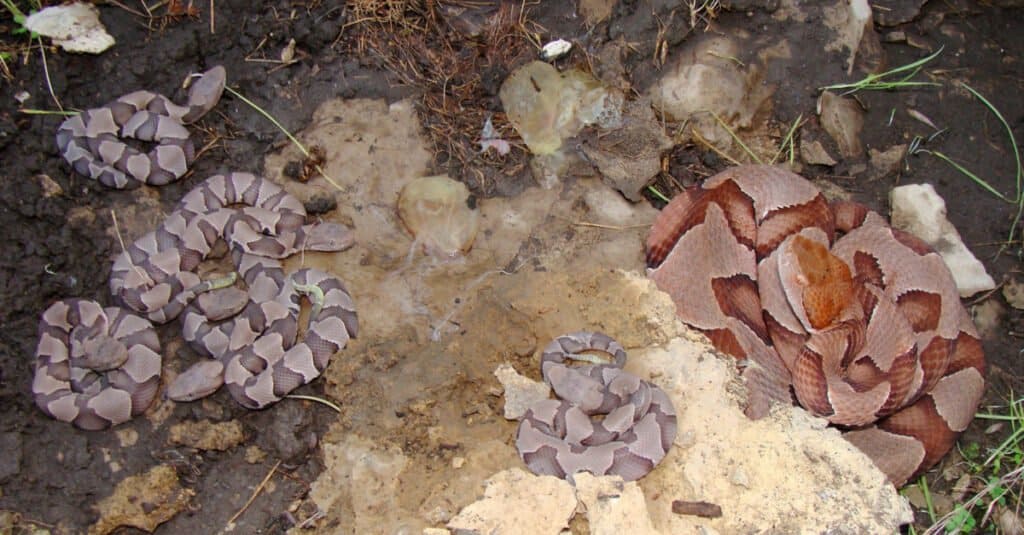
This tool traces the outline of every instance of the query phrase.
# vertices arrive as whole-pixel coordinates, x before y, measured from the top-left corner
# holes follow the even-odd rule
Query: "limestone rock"
[[[90,535],[110,533],[122,526],[130,526],[149,532],[187,508],[193,495],[192,491],[181,487],[175,470],[168,465],[158,465],[143,474],[129,477],[118,483],[112,495],[102,500],[97,506],[101,517],[89,530]]]
[[[899,172],[904,158],[907,154],[908,144],[898,144],[881,151],[872,147],[868,151],[871,170],[869,177],[873,179],[883,178],[895,174]]]
[[[532,380],[517,373],[511,365],[503,364],[495,370],[494,374],[503,386],[505,403],[504,410],[504,418],[511,420],[517,420],[525,414],[530,405],[540,400],[549,398],[550,388],[546,383]]]
[[[889,196],[892,208],[891,221],[893,227],[912,233],[931,245],[940,254],[952,273],[961,297],[968,297],[982,291],[990,290],[995,287],[995,282],[987,273],[983,264],[967,249],[958,232],[946,217],[946,206],[944,201],[937,193],[931,184],[911,184],[894,188]]]
[[[556,535],[569,526],[568,522],[576,508],[576,499],[571,485],[565,481],[552,476],[536,476],[515,467],[498,473],[487,480],[483,498],[465,507],[446,526],[459,535],[485,535],[495,533],[527,533],[540,535],[547,534]]]
[[[1015,278],[1011,278],[1004,283],[1002,293],[1008,304],[1015,309],[1024,309],[1024,283]]]
[[[806,163],[812,165],[817,165],[834,166],[838,162],[829,154],[820,141],[815,140],[813,141],[806,141],[800,144],[800,151],[801,159]]]
[[[659,533],[655,528],[649,516],[644,495],[636,481],[624,482],[619,476],[606,476],[598,477],[582,471],[574,476],[577,496],[585,508],[591,535],[615,535],[623,533],[638,535],[655,535]]]
[[[67,5],[48,7],[28,16],[25,21],[25,26],[28,30],[53,39],[54,43],[69,52],[100,54],[115,44],[115,40],[107,31],[99,19],[99,12],[95,5],[79,2]]]

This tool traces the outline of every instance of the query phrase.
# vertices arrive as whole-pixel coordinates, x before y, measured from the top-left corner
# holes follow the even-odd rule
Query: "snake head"
[[[197,120],[214,107],[221,98],[226,82],[226,69],[222,66],[215,66],[204,73],[192,82],[189,91],[188,103],[191,110],[182,118],[182,122],[188,124]]]
[[[166,398],[174,401],[185,402],[198,400],[211,394],[222,386],[224,379],[224,366],[219,360],[202,360],[177,376],[170,384],[165,393]]]
[[[302,249],[309,251],[334,252],[346,250],[355,244],[355,233],[348,227],[339,223],[327,222],[303,226],[303,230],[305,234]]]

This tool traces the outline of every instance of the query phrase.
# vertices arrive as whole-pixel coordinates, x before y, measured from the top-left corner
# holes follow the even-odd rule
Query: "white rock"
[[[640,535],[657,535],[658,533],[650,519],[644,494],[635,481],[626,483],[618,476],[595,476],[589,473],[583,472],[575,475],[577,498],[585,507],[591,535],[614,535],[625,533]]]
[[[483,498],[465,507],[446,525],[449,529],[459,533],[482,535],[496,533],[558,534],[565,529],[576,508],[577,502],[571,485],[565,481],[552,476],[536,476],[514,467],[498,473],[487,480]]]
[[[504,388],[505,399],[504,418],[511,420],[517,420],[523,416],[530,405],[538,401],[549,397],[550,389],[546,383],[535,381],[521,375],[509,364],[502,364],[493,372]]]
[[[541,55],[542,59],[549,61],[562,57],[570,51],[572,47],[572,43],[562,39],[558,39],[545,44],[542,48]]]
[[[831,40],[825,47],[826,51],[848,52],[847,69],[848,74],[852,73],[865,31],[873,31],[872,12],[867,0],[851,0],[847,2],[838,2],[823,9],[824,21],[825,26],[834,33]]]
[[[968,297],[982,291],[993,289],[996,283],[987,273],[983,265],[965,246],[959,234],[946,217],[947,212],[944,200],[937,194],[931,184],[911,184],[894,188],[889,196],[892,208],[891,221],[893,227],[916,235],[937,250],[952,273],[961,297]]]
[[[49,7],[41,10],[27,17],[24,26],[31,31],[50,38],[63,49],[69,52],[99,54],[114,45],[115,41],[99,20],[99,12],[93,4],[75,3],[68,5]]]
[[[399,506],[394,498],[400,487],[399,474],[407,467],[408,459],[399,449],[379,446],[369,440],[349,435],[344,441],[336,443],[324,442],[323,447],[325,471],[312,485],[309,496],[319,509],[328,512],[334,509],[343,509],[350,526],[358,533],[389,531],[394,526],[381,519],[394,519]],[[349,495],[346,490],[350,486],[361,490]]]

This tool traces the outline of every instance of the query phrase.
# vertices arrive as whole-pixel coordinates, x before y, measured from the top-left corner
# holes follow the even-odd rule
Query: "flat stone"
[[[521,418],[532,404],[549,397],[550,388],[546,383],[532,380],[521,375],[509,364],[502,364],[493,372],[503,387],[505,403],[504,410],[504,418],[511,420],[517,420]]]
[[[619,476],[595,476],[589,473],[582,472],[575,475],[577,498],[584,505],[591,535],[614,535],[625,533],[636,535],[656,535],[660,532],[655,528],[650,518],[643,492],[636,481],[624,482]]]
[[[860,137],[863,126],[863,112],[856,100],[839,96],[825,90],[819,100],[819,114],[821,125],[838,146],[840,154],[846,158],[855,158],[863,155],[864,149]]]
[[[577,501],[571,485],[565,481],[552,476],[536,476],[517,468],[500,471],[487,480],[483,498],[463,508],[446,526],[459,535],[482,535],[496,533],[560,534],[566,527],[576,508]]]
[[[838,162],[829,154],[820,141],[814,140],[807,142],[800,143],[800,151],[801,159],[806,163],[812,165],[817,165],[834,166]]]

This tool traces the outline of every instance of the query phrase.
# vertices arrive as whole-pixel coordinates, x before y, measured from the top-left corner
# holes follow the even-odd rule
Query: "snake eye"
[[[263,229],[260,233],[264,236],[272,237],[275,235],[268,229]]]

